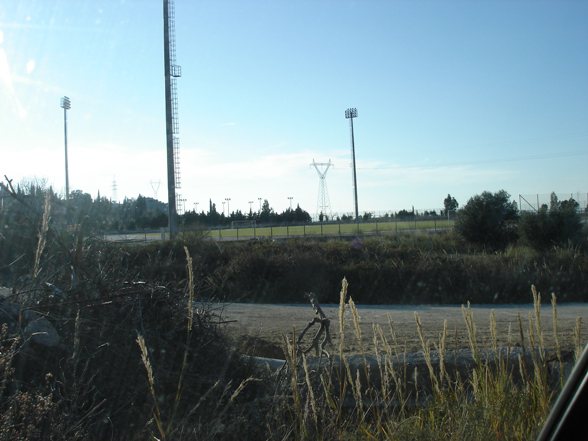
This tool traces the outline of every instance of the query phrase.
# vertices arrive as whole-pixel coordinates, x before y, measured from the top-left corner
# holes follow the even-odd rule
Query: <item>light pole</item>
[[[71,103],[69,97],[65,96],[61,98],[61,102],[60,107],[64,109],[64,133],[65,155],[65,176],[66,196],[66,200],[69,200],[69,187],[68,164],[68,157],[67,134],[67,112],[71,107]]]
[[[353,182],[354,196],[355,214],[355,218],[356,222],[359,222],[358,201],[357,190],[356,167],[355,154],[354,139],[353,118],[357,117],[357,108],[348,108],[345,112],[345,118],[350,119],[351,135],[352,160],[353,172]]]
[[[227,202],[223,201],[222,200],[223,210],[223,217],[225,213],[225,208],[224,210],[225,204]]]
[[[292,201],[293,197],[291,196],[286,197],[289,199],[290,210],[292,210]]]
[[[225,198],[225,200],[227,203],[227,217],[230,217],[230,208],[229,203],[230,205],[231,198],[227,198],[229,197]]]
[[[195,213],[197,213],[199,202],[194,202],[195,209]]]
[[[252,213],[252,205],[254,201],[248,201],[248,202],[250,206],[250,213]]]
[[[258,197],[259,205],[259,211],[261,214],[262,202],[261,204],[262,198],[260,197]]]

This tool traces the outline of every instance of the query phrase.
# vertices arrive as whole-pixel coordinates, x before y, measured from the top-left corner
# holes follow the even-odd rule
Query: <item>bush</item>
[[[245,429],[257,440],[256,431],[262,429],[250,415],[255,412],[256,391],[264,384],[250,380],[252,368],[237,357],[221,329],[222,312],[196,297],[193,262],[186,249],[182,260],[178,249],[175,256],[165,247],[142,260],[139,253],[130,254],[129,249],[84,236],[84,224],[72,231],[50,221],[52,194],[47,192],[42,210],[25,199],[17,206],[22,214],[21,228],[16,228],[18,218],[3,219],[9,227],[0,238],[0,263],[0,285],[6,280],[12,289],[9,297],[0,296],[0,440],[99,440],[174,439],[188,433],[195,439],[238,440]],[[28,335],[23,322],[26,312],[42,318],[59,337],[57,343],[40,343],[30,337],[46,330]],[[166,284],[156,277],[158,267],[177,282]],[[146,282],[137,278],[139,265],[144,272],[152,271],[154,279]]]
[[[549,209],[545,205],[536,213],[526,213],[521,216],[519,227],[519,232],[521,239],[529,245],[538,250],[544,250],[553,246],[571,244],[578,244],[581,239],[582,224],[580,216],[577,211],[578,204],[572,198],[568,201],[552,203]]]
[[[459,210],[455,228],[462,237],[472,243],[495,249],[503,249],[510,243],[515,242],[517,237],[516,228],[516,222],[519,218],[516,203],[510,201],[510,196],[505,190],[501,190],[496,193],[484,192],[471,198],[463,209]]]

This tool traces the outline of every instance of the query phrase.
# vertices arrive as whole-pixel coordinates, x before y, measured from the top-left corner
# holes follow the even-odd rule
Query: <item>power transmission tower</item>
[[[330,159],[328,163],[317,163],[313,158],[313,161],[310,165],[314,167],[319,177],[319,186],[317,202],[317,210],[316,214],[319,219],[321,214],[326,215],[330,218],[332,217],[331,212],[330,202],[328,192],[326,180],[326,175],[329,169],[333,164]]]
[[[164,34],[165,91],[166,105],[166,125],[167,159],[168,203],[168,222],[170,238],[174,237],[177,232],[177,206],[182,205],[181,196],[176,194],[176,189],[180,189],[179,137],[178,104],[176,78],[181,77],[181,67],[175,64],[176,60],[175,29],[175,8],[173,0],[163,0]]]
[[[155,180],[150,181],[150,182],[154,195],[154,199],[156,199],[157,201],[158,196],[158,192],[160,185],[160,180],[154,181]]]

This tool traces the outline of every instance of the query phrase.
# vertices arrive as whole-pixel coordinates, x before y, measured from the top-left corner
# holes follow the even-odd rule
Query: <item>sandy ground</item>
[[[345,312],[345,350],[350,353],[361,351],[361,344],[366,351],[373,351],[374,325],[381,327],[384,335],[391,344],[395,340],[400,348],[409,352],[419,350],[421,346],[416,326],[415,313],[420,317],[426,338],[432,342],[438,342],[443,329],[443,322],[447,321],[447,334],[446,345],[448,349],[468,347],[468,334],[461,305],[428,306],[402,305],[357,305],[361,323],[361,342],[355,335],[350,311]],[[310,304],[292,304],[286,305],[233,303],[224,305],[223,319],[227,322],[227,332],[238,341],[259,342],[258,349],[253,351],[256,355],[277,357],[281,352],[284,335],[298,334],[315,316]],[[513,345],[521,345],[520,316],[524,335],[524,345],[529,347],[529,315],[534,314],[533,305],[473,305],[471,309],[473,313],[478,344],[482,347],[491,347],[490,317],[493,311],[496,318],[496,332],[500,344],[508,344],[509,336]],[[588,343],[588,303],[558,304],[557,311],[557,323],[559,342],[563,349],[574,350],[574,330],[578,318],[582,321],[581,336],[582,345]],[[552,306],[548,304],[541,307],[541,322],[547,349],[554,347]],[[331,350],[338,348],[339,332],[338,305],[322,305],[325,314],[331,321],[330,327],[334,345]],[[305,340],[306,348],[318,325],[316,325],[308,333],[309,339]]]

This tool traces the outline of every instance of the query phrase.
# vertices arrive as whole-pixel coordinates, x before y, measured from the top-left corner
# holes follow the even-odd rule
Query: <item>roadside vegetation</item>
[[[538,213],[526,213],[520,218],[505,192],[485,193],[470,200],[457,214],[456,230],[432,232],[422,231],[371,237],[348,237],[344,240],[321,238],[272,241],[268,239],[219,243],[208,240],[199,232],[183,234],[178,240],[135,245],[105,244],[100,241],[101,236],[92,213],[76,209],[69,214],[77,221],[72,225],[65,224],[64,202],[48,191],[41,191],[33,186],[29,192],[17,192],[11,200],[10,210],[0,212],[2,243],[0,254],[0,285],[17,286],[24,281],[38,256],[22,251],[36,249],[42,215],[47,200],[51,210],[44,234],[62,249],[63,264],[73,268],[81,251],[68,252],[71,239],[78,250],[91,243],[113,258],[135,280],[153,283],[165,283],[181,290],[187,279],[184,246],[188,248],[193,259],[198,291],[202,297],[231,301],[284,303],[304,301],[303,292],[314,291],[322,303],[337,303],[338,299],[332,288],[345,276],[355,292],[358,303],[383,304],[459,304],[469,301],[477,303],[527,303],[529,285],[534,284],[542,292],[555,293],[561,301],[588,301],[588,224],[582,224],[575,201],[552,201],[550,208],[545,207]],[[457,203],[449,194],[445,201],[448,212],[456,208]]]
[[[578,321],[572,351],[559,344],[556,300],[586,300],[587,259],[584,239],[543,249],[513,243],[500,250],[469,242],[455,233],[411,235],[341,241],[256,241],[240,244],[218,244],[195,236],[147,246],[110,245],[93,236],[92,219],[80,211],[75,228],[59,223],[59,203],[50,191],[34,197],[15,194],[16,209],[3,219],[0,240],[0,285],[8,286],[0,299],[0,440],[157,440],[239,440],[444,439],[448,440],[529,439],[536,435],[571,364],[584,345],[582,323]],[[340,303],[340,329],[332,331],[334,345],[326,347],[331,356],[314,357],[286,328],[283,350],[288,367],[272,373],[239,356],[241,351],[223,333],[223,312],[213,300],[303,301],[305,291],[317,292],[321,301]],[[518,320],[518,329],[498,329],[491,319],[490,335],[507,332],[507,347],[479,340],[470,307],[463,308],[469,346],[455,345],[445,328],[432,330],[415,316],[415,333],[421,337],[423,364],[414,365],[394,329],[373,328],[373,346],[361,347],[362,337],[356,333],[359,366],[345,352],[345,327],[361,332],[355,303],[436,302],[464,303],[534,301],[535,315]],[[464,370],[452,370],[449,359],[465,350],[473,362]],[[552,293],[552,317],[540,317],[540,291]],[[554,348],[543,345],[545,332],[553,333]]]

